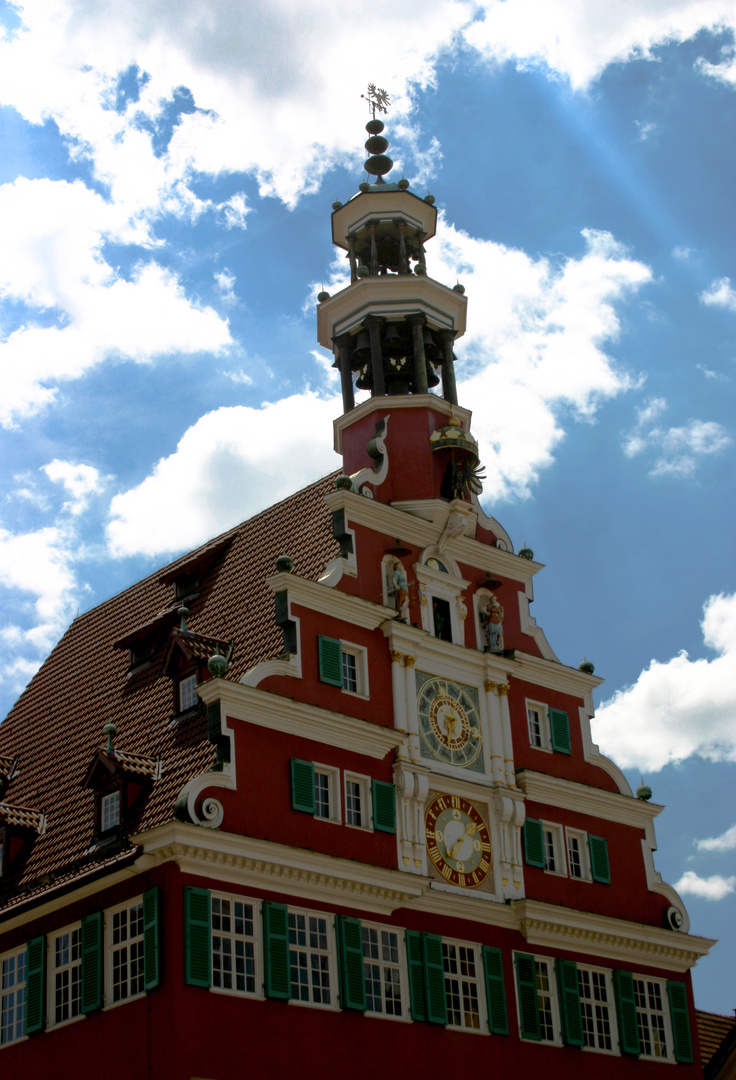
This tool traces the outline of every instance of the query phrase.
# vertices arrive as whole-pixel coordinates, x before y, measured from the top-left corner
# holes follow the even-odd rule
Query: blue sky
[[[614,6],[555,0],[412,0],[339,5],[328,0],[275,0],[260,11],[251,3],[50,0],[43,5],[0,3],[0,357],[4,387],[0,403],[0,632],[5,660],[0,677],[2,715],[72,618],[178,554],[336,466],[330,423],[340,410],[331,359],[317,346],[314,301],[320,287],[338,288],[345,266],[330,247],[330,203],[350,197],[363,177],[364,89],[369,80],[389,90],[391,155],[418,195],[431,190],[442,213],[437,237],[428,248],[428,273],[449,285],[460,279],[469,297],[468,332],[458,347],[460,401],[471,406],[488,476],[483,504],[549,568],[537,577],[533,612],[564,664],[591,658],[606,681],[598,694],[594,738],[624,767],[634,788],[642,772],[667,811],[659,820],[656,865],[689,905],[693,931],[722,941],[694,972],[697,1003],[723,1013],[736,1006],[731,959],[736,941],[736,587],[733,496],[736,279],[733,209],[736,11],[731,0],[622,0]]]

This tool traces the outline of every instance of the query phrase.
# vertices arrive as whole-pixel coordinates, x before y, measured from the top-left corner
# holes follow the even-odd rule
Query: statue
[[[495,653],[503,653],[504,649],[503,624],[504,608],[493,593],[490,593],[481,600],[479,607],[479,616],[486,643],[486,650]]]
[[[402,621],[409,623],[409,596],[407,576],[400,559],[395,558],[388,568],[388,589],[389,595],[393,596],[395,607]]]

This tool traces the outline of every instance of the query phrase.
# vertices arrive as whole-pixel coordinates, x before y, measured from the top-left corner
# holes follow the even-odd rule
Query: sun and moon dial
[[[477,689],[458,682],[417,671],[417,704],[423,756],[433,758],[443,763],[480,772],[484,772],[483,743]]]

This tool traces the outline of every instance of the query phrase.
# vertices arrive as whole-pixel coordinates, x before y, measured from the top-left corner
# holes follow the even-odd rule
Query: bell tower
[[[450,288],[428,275],[425,246],[435,236],[437,216],[434,195],[420,197],[411,192],[406,178],[394,183],[385,179],[393,167],[383,123],[375,114],[386,111],[387,94],[370,85],[367,97],[373,116],[366,125],[368,158],[363,166],[371,180],[359,184],[359,192],[346,203],[333,203],[332,242],[344,251],[350,267],[350,284],[334,295],[318,294],[318,343],[332,351],[341,380],[343,415],[336,422],[336,450],[343,455],[345,473],[355,479],[354,488],[383,501],[436,498],[468,498],[479,492],[477,444],[469,432],[470,414],[457,406],[454,342],[465,333],[467,302],[462,284]],[[370,399],[356,406],[355,391],[369,391]],[[391,463],[387,476],[386,454]]]

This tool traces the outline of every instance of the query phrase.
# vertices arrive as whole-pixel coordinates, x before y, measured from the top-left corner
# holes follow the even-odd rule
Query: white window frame
[[[414,563],[414,569],[419,585],[421,608],[422,628],[434,637],[435,631],[432,604],[432,599],[440,599],[449,602],[451,628],[451,643],[465,645],[465,626],[467,610],[463,597],[471,582],[461,578],[457,564],[445,553],[439,553],[433,548],[425,550],[422,555],[422,563]],[[438,571],[427,565],[427,559],[436,558],[446,566],[447,572]]]
[[[526,699],[525,704],[529,744],[531,748],[552,753],[551,736],[548,708],[546,704]],[[536,743],[532,725],[533,721],[530,716],[530,711],[538,713],[539,733],[540,743]]]
[[[564,842],[563,827],[558,824],[542,820],[543,843],[545,862],[545,873],[557,876],[567,876],[567,859]],[[550,859],[555,865],[550,867]]]
[[[580,993],[581,1015],[584,1043],[583,1049],[595,1052],[619,1056],[617,1023],[614,993],[610,969],[600,969],[585,965],[577,964],[578,982]],[[600,1023],[608,1024],[608,1038],[611,1044],[609,1048],[600,1044],[602,1037],[599,1028]],[[586,983],[591,997],[583,996],[582,982]],[[592,1035],[586,1028],[588,1021],[593,1027]],[[601,989],[605,997],[600,997]],[[587,1041],[592,1037],[593,1043]]]
[[[371,778],[364,775],[346,771],[343,777],[344,817],[346,826],[364,831],[373,831]],[[357,822],[350,820],[351,814],[350,795],[348,789],[349,784],[358,784],[361,809],[361,820]]]
[[[112,791],[101,796],[100,801],[100,831],[104,833],[118,827],[121,823],[121,789],[117,788]],[[106,824],[106,820],[107,816],[114,817],[114,820]],[[112,813],[108,816],[107,810],[112,807],[114,808]]]
[[[141,895],[105,911],[105,994],[106,1008],[116,1007],[135,999],[145,996],[145,984],[143,938],[143,896]],[[115,953],[126,949],[126,962],[127,971],[125,979],[126,995],[115,998],[114,976],[115,972]],[[141,980],[142,986],[133,993],[130,992],[132,980],[131,969],[131,952],[134,945],[136,954],[134,961],[139,970],[135,978]],[[115,941],[115,917],[126,911],[125,928],[125,938]],[[140,932],[131,938],[130,933],[130,914],[136,908],[136,924],[140,924]]]
[[[261,902],[246,896],[210,891],[210,934],[211,990],[216,993],[259,999],[264,999],[263,988],[261,914]],[[242,945],[242,958],[246,967],[248,960],[252,962],[253,990],[238,987],[237,957],[238,945]],[[252,933],[237,932],[239,916],[235,906],[241,904],[251,909],[251,919]],[[217,962],[219,957],[229,957],[231,961],[230,972],[225,971]],[[216,939],[228,944],[230,949],[216,948]],[[245,969],[242,974],[245,981],[249,978]],[[229,905],[229,912],[222,909],[222,905]],[[221,910],[215,910],[219,904]],[[221,982],[217,986],[218,976]],[[231,986],[225,985],[230,980]],[[249,917],[243,912],[244,918]]]
[[[448,1019],[446,1025],[448,1029],[480,1034],[488,1034],[484,988],[485,977],[480,947],[478,944],[442,937],[442,948],[446,1007]],[[457,993],[460,1006],[460,1023],[454,1023],[450,1020],[451,1008],[451,995]],[[468,1016],[467,1001],[474,996],[477,1007],[477,1026],[466,1023]],[[463,965],[471,959],[474,973],[472,975],[463,970]],[[455,992],[450,988],[449,983],[457,984]],[[447,970],[451,963],[456,966],[456,970]]]
[[[342,689],[344,693],[365,699],[369,697],[369,690],[367,649],[352,643],[341,640],[341,673],[343,682]],[[356,686],[354,690],[345,685],[345,673],[342,659],[346,656],[351,656],[355,662],[355,676]]]
[[[667,982],[664,980],[634,973],[633,975],[637,1022],[639,1037],[639,1058],[645,1060],[675,1062],[674,1051],[674,1042],[672,1033]],[[664,1036],[664,1052],[644,1053],[643,1024],[642,1017],[646,1017],[646,1030],[653,1050],[656,1041],[653,1037],[654,1029],[651,1021],[654,1016],[661,1017],[661,1023],[656,1026]],[[650,999],[652,986],[658,988],[661,1009],[657,1010],[651,1007]],[[640,986],[643,982],[646,999],[645,1007],[640,1007]]]
[[[48,1029],[72,1023],[84,1018],[81,1008],[81,922],[61,928],[47,935],[47,1025]],[[60,1019],[56,1019],[57,1001],[57,990],[67,989],[67,1007],[69,1015]],[[57,941],[67,935],[69,939],[67,947],[69,954],[69,959],[61,964],[57,963]],[[75,970],[77,975],[76,985],[77,993],[77,1012],[73,1014],[73,991]],[[73,940],[74,932],[77,936],[76,959],[73,958],[74,947]]]
[[[560,1012],[554,959],[548,956],[534,955],[535,972],[537,991],[537,1003],[540,1016],[540,1040],[532,1040],[524,1037],[521,1027],[521,1015],[518,1016],[519,1026],[519,1036],[522,1041],[528,1042],[543,1043],[547,1045],[562,1045]],[[545,995],[549,1001],[549,1012],[553,1038],[548,1038],[541,1034],[542,1015],[542,1008],[540,1000]],[[544,966],[546,970],[547,989],[540,988],[541,970]],[[518,979],[516,966],[514,962],[514,978],[517,1004],[518,1002]]]
[[[568,868],[568,875],[572,881],[592,881],[588,840],[588,833],[582,830],[565,827],[565,843]],[[577,874],[573,873],[573,861],[571,857],[571,840],[577,842],[579,851],[579,857],[581,873]]]
[[[340,772],[339,768],[320,763],[314,762],[315,790],[315,808],[319,805],[317,782],[317,777],[326,777],[327,781],[326,788],[327,792],[328,814],[322,814],[316,808],[314,818],[321,821],[328,821],[338,824],[342,823]]]
[[[367,1005],[365,1015],[396,1021],[411,1022],[409,992],[406,965],[405,935],[403,929],[378,923],[372,923],[361,921],[361,931],[363,946],[363,959],[364,981],[366,989],[366,1002],[380,997],[380,1009],[372,1008]],[[398,984],[398,1002],[392,997],[387,997],[387,988],[395,989]],[[379,983],[378,993],[371,993],[369,989],[371,984]],[[398,1004],[399,1012],[387,1011],[388,1008],[394,1008]],[[372,936],[376,939],[366,943],[366,935]],[[386,938],[395,937],[395,945]],[[392,954],[395,948],[395,960]],[[374,948],[378,955],[373,955]],[[369,972],[369,967],[375,970]]]
[[[178,712],[183,713],[188,711],[196,707],[198,703],[197,686],[197,675],[195,673],[180,679],[177,685],[177,702]],[[184,700],[185,694],[189,703],[185,705]]]
[[[23,946],[7,953],[0,957],[0,1046],[6,1046],[26,1038],[25,1031],[25,1023],[27,1004],[27,945]],[[10,1028],[10,1035],[6,1038],[6,1011],[9,1007],[13,1009],[13,1019]],[[19,978],[19,967],[22,973]],[[12,978],[12,982],[5,983]]]
[[[290,994],[290,1004],[335,1011],[339,1011],[338,996],[338,972],[336,942],[334,926],[334,916],[327,912],[304,909],[288,906],[287,912]],[[292,976],[294,969],[294,954],[304,955],[307,961],[304,967],[307,977],[305,988],[307,994],[306,998],[294,994],[294,982]],[[326,974],[329,1001],[315,1000],[315,990],[318,998],[325,992],[325,986],[316,988],[313,981],[315,971]],[[313,944],[314,927],[311,923],[315,920],[324,920],[324,947]],[[302,927],[292,927],[292,919],[299,920],[304,919],[305,943],[292,942],[292,934],[301,933]],[[319,962],[318,967],[313,963],[316,958]],[[297,964],[297,970],[301,970],[303,965]],[[301,980],[298,985],[302,989]]]

